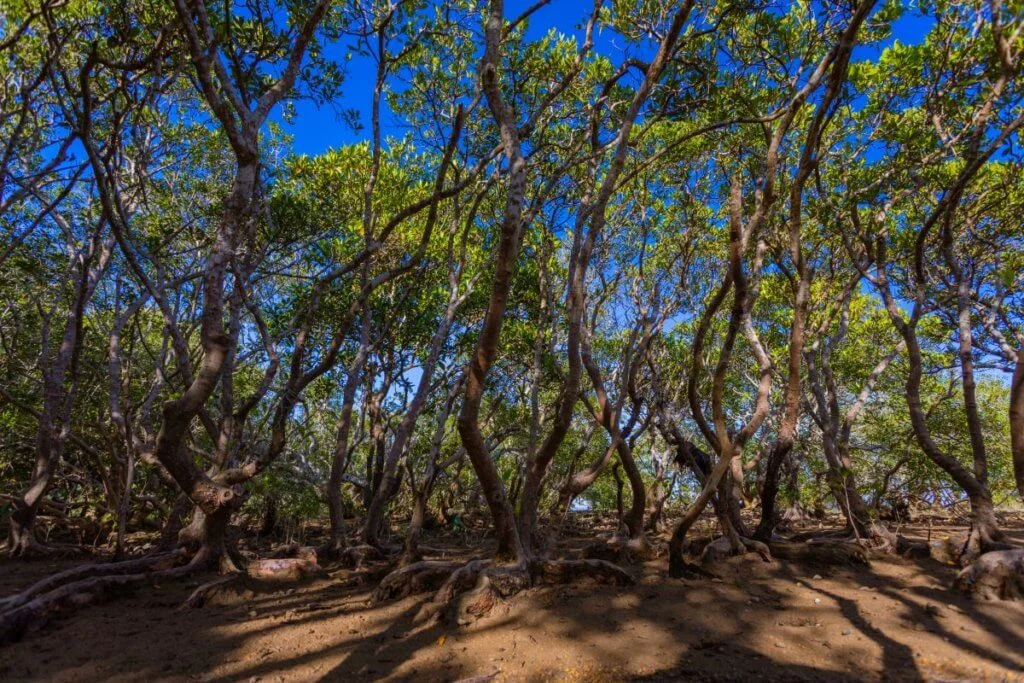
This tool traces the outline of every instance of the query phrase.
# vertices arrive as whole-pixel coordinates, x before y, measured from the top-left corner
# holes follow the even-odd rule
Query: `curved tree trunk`
[[[704,482],[702,489],[675,526],[669,544],[669,574],[676,579],[685,573],[685,538],[690,529],[700,516],[708,503],[718,488],[721,481],[731,466],[731,461],[734,456],[729,443],[725,452],[710,470]],[[721,510],[716,510],[719,514],[719,520],[729,526],[728,517],[722,515]]]
[[[505,102],[498,75],[502,67],[501,46],[504,35],[504,8],[502,0],[491,0],[485,21],[484,52],[480,67],[480,81],[485,100],[498,127],[507,165],[507,186],[498,242],[495,251],[493,280],[484,319],[471,360],[466,370],[464,399],[458,418],[458,431],[490,511],[497,539],[496,557],[503,559],[517,559],[523,566],[531,555],[521,542],[513,510],[507,499],[503,482],[486,445],[479,423],[480,410],[488,373],[498,354],[498,348],[504,317],[512,287],[513,274],[524,234],[523,221],[527,174],[526,160],[522,152],[518,127],[515,115]]]

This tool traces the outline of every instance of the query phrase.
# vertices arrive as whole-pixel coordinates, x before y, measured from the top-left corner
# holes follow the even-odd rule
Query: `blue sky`
[[[368,58],[355,57],[348,62],[348,69],[342,89],[343,96],[336,106],[327,105],[319,106],[309,101],[298,102],[295,107],[297,114],[292,124],[284,124],[285,131],[294,138],[294,152],[314,155],[331,148],[368,139],[369,114],[376,65]],[[586,15],[586,5],[576,0],[552,0],[548,5],[536,11],[529,21],[528,38],[539,38],[553,27],[562,33],[580,35],[579,25]],[[894,26],[893,39],[906,44],[915,44],[923,39],[931,22],[908,8]],[[382,127],[385,136],[403,134],[399,124],[382,103]],[[339,109],[355,109],[358,113],[364,129],[357,132],[342,121],[337,113]],[[533,4],[533,0],[509,0],[506,4],[506,15],[510,18],[517,16],[526,8]],[[340,61],[348,50],[348,44],[344,42],[328,47],[328,55]],[[606,53],[616,49],[611,40],[601,41],[599,36],[598,49]],[[868,48],[855,55],[862,60],[877,55],[877,48]]]

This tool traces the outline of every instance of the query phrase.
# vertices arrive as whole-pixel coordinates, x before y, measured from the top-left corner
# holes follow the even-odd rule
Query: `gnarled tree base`
[[[770,550],[763,542],[743,537],[739,537],[744,547],[741,551],[735,550],[727,537],[722,536],[705,545],[700,555],[700,561],[705,567],[716,563],[724,559],[749,552],[757,553],[765,562],[770,562],[772,558]]]
[[[184,550],[177,550],[167,553],[152,555],[133,560],[104,564],[92,564],[75,567],[49,576],[37,582],[21,592],[0,600],[0,614],[27,603],[34,598],[68,584],[84,579],[114,575],[133,574],[150,571],[155,571],[172,566],[176,562],[187,556]]]
[[[741,547],[738,551],[726,536],[715,538],[705,536],[686,540],[681,550],[674,553],[670,549],[668,574],[671,578],[690,579],[718,579],[733,575],[744,576],[765,571],[776,565],[769,549],[766,545],[753,539],[737,537]]]
[[[930,553],[929,544],[923,541],[914,541],[889,530],[879,523],[870,523],[861,535],[849,528],[828,532],[824,532],[817,530],[798,533],[788,537],[787,541],[793,543],[809,542],[816,543],[828,542],[839,543],[858,544],[868,549],[871,553],[888,554],[897,554],[905,557],[916,558],[928,557]]]
[[[372,601],[377,603],[389,600],[404,598],[411,595],[434,591],[441,587],[455,571],[464,565],[459,562],[420,561],[402,567],[386,575],[373,592]]]

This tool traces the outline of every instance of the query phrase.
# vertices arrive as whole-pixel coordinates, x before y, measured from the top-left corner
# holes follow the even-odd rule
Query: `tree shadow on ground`
[[[719,579],[677,580],[666,578],[663,558],[636,568],[638,584],[624,589],[578,584],[533,589],[499,605],[490,616],[466,627],[414,620],[427,595],[379,605],[369,604],[373,573],[337,569],[327,578],[278,592],[245,594],[199,609],[178,609],[194,587],[185,582],[141,586],[130,596],[84,609],[0,651],[0,678],[62,680],[182,680],[449,680],[494,674],[506,679],[647,680],[699,679],[712,680],[919,680],[936,674],[921,662],[937,657],[973,657],[1004,672],[1024,672],[1024,653],[1019,652],[1024,626],[1012,606],[974,603],[943,588],[956,570],[927,560],[884,559],[871,568],[830,569],[787,562],[764,563],[750,556],[724,563]]]

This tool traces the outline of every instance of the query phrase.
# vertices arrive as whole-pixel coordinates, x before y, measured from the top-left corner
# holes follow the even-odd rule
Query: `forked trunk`
[[[206,514],[200,508],[195,509],[192,520],[189,525],[182,529],[179,535],[179,544],[194,551],[193,565],[214,568],[223,573],[238,572],[239,568],[233,558],[235,554],[234,549],[229,546],[228,531],[232,511],[231,507],[226,506],[213,514]]]

